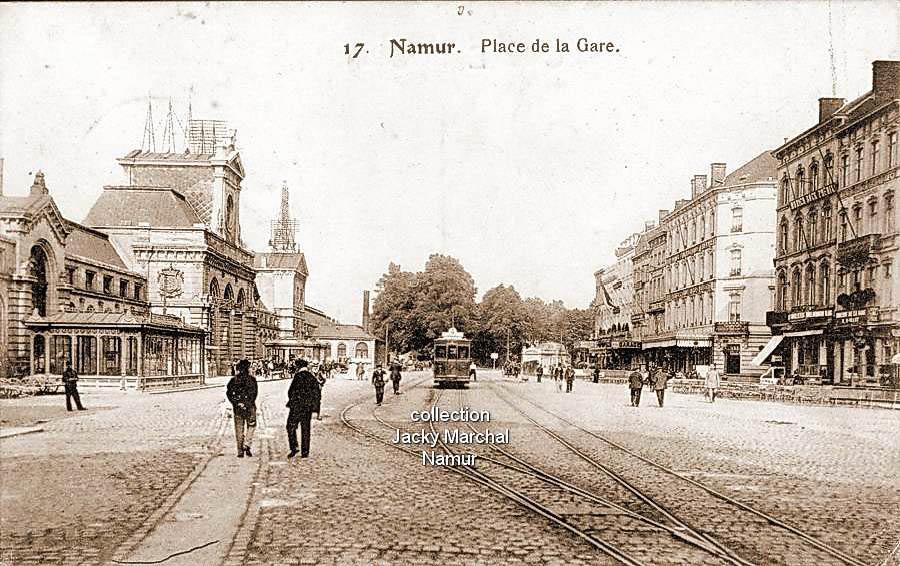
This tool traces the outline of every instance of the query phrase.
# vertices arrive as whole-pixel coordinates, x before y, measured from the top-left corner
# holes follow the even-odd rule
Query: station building
[[[107,234],[66,219],[60,213],[46,185],[44,175],[38,171],[28,194],[23,196],[7,196],[0,193],[0,289],[0,336],[6,374],[13,376],[34,375],[59,376],[70,363],[86,385],[111,385],[143,388],[178,380],[182,382],[201,381],[204,373],[204,331],[176,317],[151,312],[147,298],[148,283],[144,273],[131,269]]]
[[[773,309],[767,318],[775,336],[759,358],[760,363],[769,359],[773,365],[784,365],[788,374],[837,385],[900,387],[892,360],[900,351],[900,279],[894,273],[900,247],[896,200],[898,189],[900,118],[900,61],[874,61],[871,90],[850,102],[840,98],[819,98],[817,122],[775,150],[779,188],[777,210],[776,284]]]

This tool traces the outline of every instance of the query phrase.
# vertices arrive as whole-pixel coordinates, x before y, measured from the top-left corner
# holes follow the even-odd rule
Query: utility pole
[[[389,319],[385,323],[385,368],[387,368],[389,364]]]

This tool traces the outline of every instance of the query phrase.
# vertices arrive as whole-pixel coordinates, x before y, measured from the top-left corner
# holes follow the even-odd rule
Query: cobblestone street
[[[900,564],[900,487],[895,478],[900,462],[896,442],[900,413],[884,410],[719,400],[713,405],[696,396],[669,394],[663,409],[645,392],[641,408],[630,407],[624,387],[577,381],[573,394],[557,393],[554,384],[506,381],[487,373],[463,391],[434,390],[426,373],[406,373],[400,397],[387,393],[385,406],[376,408],[370,384],[338,378],[328,382],[323,390],[323,421],[314,420],[311,458],[288,461],[284,430],[287,381],[260,383],[260,421],[253,458],[237,461],[222,387],[161,395],[85,392],[86,413],[65,413],[61,396],[1,401],[3,428],[37,425],[44,431],[0,440],[2,459],[2,564],[94,564],[163,559],[177,551],[214,541],[209,547],[168,560],[165,564],[620,564],[588,540],[604,539],[640,564]],[[445,468],[423,466],[416,444],[412,455],[384,444],[399,431],[427,430],[426,424],[410,422],[410,412],[433,405],[450,410],[462,405],[490,411],[491,423],[472,423],[475,429],[510,429],[510,443],[500,447],[521,460],[519,471],[498,466],[503,454],[488,445],[452,447],[479,455],[475,469],[522,493],[589,535],[587,540],[523,507],[522,503]],[[233,507],[219,525],[202,524],[201,514],[186,511],[187,501],[206,498]],[[761,511],[824,544],[825,549],[703,491],[708,488]],[[645,520],[667,525],[673,516],[707,539],[688,541],[682,530],[662,531]],[[521,473],[526,464],[542,471],[557,484]],[[639,500],[615,477],[623,477],[650,500]],[[436,423],[438,429],[467,429],[465,423]],[[682,478],[660,470],[647,460],[672,469]]]

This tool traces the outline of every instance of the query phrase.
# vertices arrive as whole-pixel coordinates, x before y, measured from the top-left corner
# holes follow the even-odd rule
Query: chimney
[[[662,224],[664,219],[668,216],[670,211],[665,209],[660,209],[658,212],[658,222],[661,226]]]
[[[707,187],[706,184],[707,179],[706,175],[694,175],[691,182],[692,190],[691,196],[693,198],[705,191]]]
[[[363,294],[363,301],[362,322],[362,326],[365,331],[369,331],[370,322],[369,305],[370,301],[369,296],[369,291],[364,289]]]
[[[845,99],[841,98],[819,98],[819,123],[823,122],[829,118],[845,103]]]
[[[723,185],[726,177],[726,163],[712,163],[710,173],[710,188],[714,188]]]
[[[30,195],[33,196],[43,195],[47,195],[49,192],[45,184],[44,174],[39,170],[35,175],[34,181],[30,189]]]
[[[873,62],[873,86],[872,91],[876,104],[880,105],[894,99],[900,99],[900,61],[881,60]]]

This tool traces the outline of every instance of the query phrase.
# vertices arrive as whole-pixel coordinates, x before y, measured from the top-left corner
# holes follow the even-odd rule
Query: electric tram
[[[471,354],[471,341],[454,328],[452,328],[434,341],[433,374],[435,386],[440,387],[446,384],[464,384],[470,381],[469,368],[472,361]]]

